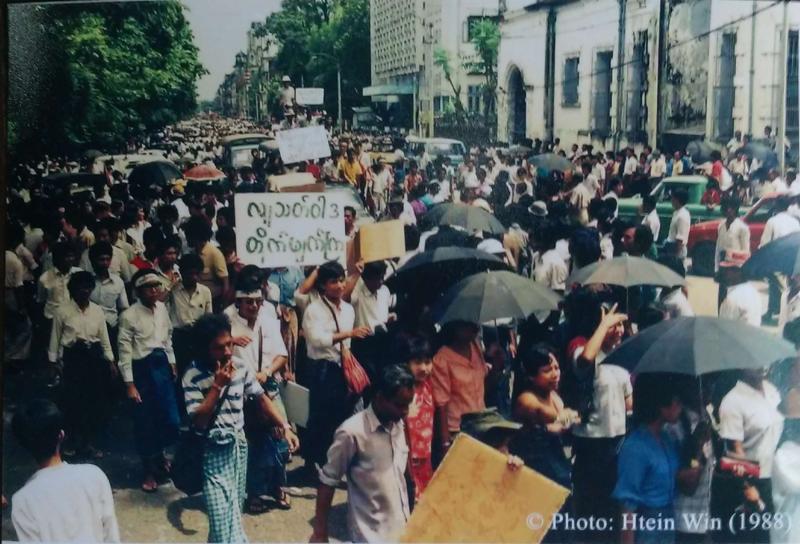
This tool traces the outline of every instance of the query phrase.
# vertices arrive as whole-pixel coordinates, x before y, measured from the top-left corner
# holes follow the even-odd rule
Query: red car
[[[719,225],[724,219],[715,220],[697,223],[691,226],[687,246],[688,253],[692,260],[692,272],[697,275],[710,276],[714,275],[714,256]],[[750,234],[751,253],[758,249],[764,226],[768,219],[774,215],[774,206],[777,198],[782,193],[771,193],[763,197],[752,206],[741,219],[749,226]]]

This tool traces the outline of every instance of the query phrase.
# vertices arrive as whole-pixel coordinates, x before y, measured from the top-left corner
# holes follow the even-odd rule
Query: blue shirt
[[[651,508],[671,507],[674,498],[676,477],[679,463],[679,458],[677,444],[665,431],[661,431],[661,444],[657,441],[646,426],[639,426],[625,438],[618,459],[618,471],[617,482],[612,496],[632,510],[642,507]]]
[[[301,268],[297,267],[291,267],[282,270],[274,272],[269,276],[269,280],[277,285],[280,291],[280,297],[279,302],[281,305],[294,307],[294,293],[300,285],[306,278]]]

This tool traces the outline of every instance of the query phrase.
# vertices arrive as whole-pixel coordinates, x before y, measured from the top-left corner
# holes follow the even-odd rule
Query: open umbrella
[[[104,153],[98,150],[94,149],[91,149],[84,152],[83,157],[87,160],[91,161],[99,157],[104,155]]]
[[[458,247],[441,247],[430,251],[426,251],[416,255],[393,273],[386,281],[386,285],[394,292],[406,292],[421,296],[437,296],[451,286],[469,275],[490,270],[498,270],[507,269],[507,265],[499,258],[488,253],[474,249]]]
[[[432,250],[443,247],[470,247],[470,244],[473,239],[467,232],[458,229],[442,226],[436,233],[429,236],[425,242],[425,250]]]
[[[507,150],[507,154],[513,157],[519,157],[526,158],[532,154],[533,149],[529,147],[521,145],[513,145]]]
[[[494,215],[480,208],[460,203],[443,203],[435,206],[425,214],[422,220],[424,224],[430,227],[444,225],[456,226],[465,229],[468,233],[479,232],[487,232],[495,235],[504,234],[506,229]]]
[[[674,373],[698,376],[725,370],[762,368],[784,358],[795,357],[797,352],[793,344],[767,331],[736,320],[712,317],[681,317],[661,322],[628,339],[606,357],[603,363],[615,364],[637,373]]]
[[[800,274],[800,232],[796,232],[771,241],[753,253],[743,266],[743,272],[746,277],[758,279],[766,277],[777,272],[792,276]]]
[[[702,140],[693,140],[687,144],[686,153],[691,156],[692,160],[695,164],[701,164],[711,160],[711,153],[716,149],[707,142]]]
[[[537,312],[557,310],[562,297],[543,285],[509,271],[490,271],[469,276],[450,288],[437,302],[432,310],[434,318],[440,325],[455,321],[463,321],[480,324],[494,320],[510,318],[524,319]]]
[[[757,159],[761,163],[761,167],[767,169],[775,167],[778,165],[778,160],[777,155],[769,145],[760,141],[755,141],[749,143],[739,150],[749,157]]]
[[[173,162],[165,160],[157,160],[141,164],[133,168],[128,178],[129,184],[133,187],[141,188],[155,186],[161,188],[166,186],[175,179],[179,179],[182,175],[181,171]]]
[[[560,171],[562,172],[571,171],[575,166],[566,158],[554,153],[547,153],[534,156],[531,160],[532,162],[538,169],[546,171],[545,173],[548,174],[553,171]]]
[[[568,278],[567,285],[574,285],[605,284],[616,285],[628,288],[641,285],[647,285],[667,287],[672,287],[685,284],[685,279],[667,267],[651,260],[639,257],[623,256],[607,260],[602,260],[577,270]]]
[[[191,168],[185,172],[184,171],[183,177],[190,181],[215,181],[225,178],[225,174],[213,166],[203,164]]]

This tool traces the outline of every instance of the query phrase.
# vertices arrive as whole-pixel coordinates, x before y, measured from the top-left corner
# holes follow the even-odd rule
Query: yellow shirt
[[[359,175],[363,175],[363,171],[359,162],[355,160],[351,163],[345,158],[340,158],[338,165],[338,169],[342,174],[348,183],[352,185],[357,185],[357,178]]]
[[[206,243],[199,255],[204,265],[204,269],[200,276],[200,282],[211,290],[212,298],[221,295],[221,280],[228,277],[228,272],[225,258],[221,251],[210,243]]]

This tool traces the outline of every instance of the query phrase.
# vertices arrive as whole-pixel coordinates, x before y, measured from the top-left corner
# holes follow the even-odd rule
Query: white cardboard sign
[[[344,265],[347,239],[344,228],[344,205],[334,196],[324,193],[244,193],[235,196],[235,212],[237,236],[237,254],[243,263],[256,265],[263,268],[316,265],[333,260],[338,261]]]
[[[286,165],[330,156],[330,148],[326,131],[322,125],[278,131],[276,136],[282,161]]]
[[[324,104],[324,88],[295,88],[296,95],[295,99],[298,105],[319,105]]]

